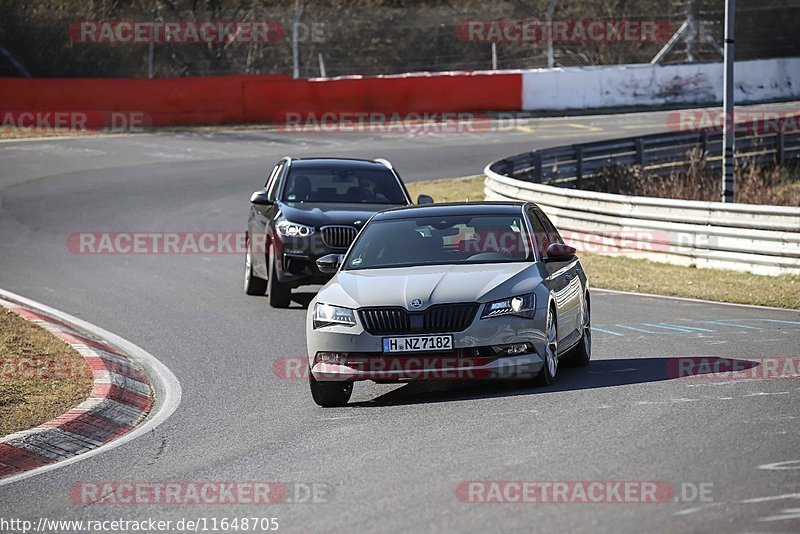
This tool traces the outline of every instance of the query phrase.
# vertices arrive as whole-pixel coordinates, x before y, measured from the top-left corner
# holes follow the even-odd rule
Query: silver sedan
[[[588,281],[573,248],[565,244],[548,217],[533,203],[482,203],[443,204],[387,210],[372,217],[345,255],[332,254],[318,259],[319,270],[336,273],[310,304],[307,319],[307,339],[310,387],[313,399],[319,406],[340,406],[349,402],[354,381],[392,382],[416,380],[523,379],[545,386],[554,382],[560,360],[583,366],[589,363],[591,352],[590,302]]]

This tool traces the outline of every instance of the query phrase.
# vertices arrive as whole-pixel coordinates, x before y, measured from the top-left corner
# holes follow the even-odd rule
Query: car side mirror
[[[561,243],[552,243],[547,247],[545,261],[568,261],[574,258],[577,251],[574,247]]]
[[[417,199],[417,204],[420,205],[429,204],[433,204],[434,200],[432,196],[424,194],[420,194]]]
[[[328,254],[317,259],[316,264],[321,273],[328,274],[333,274],[337,272],[341,263],[343,258],[341,254]]]
[[[250,202],[255,205],[271,205],[274,203],[268,198],[268,194],[266,189],[260,189],[260,190],[253,192],[250,198]]]

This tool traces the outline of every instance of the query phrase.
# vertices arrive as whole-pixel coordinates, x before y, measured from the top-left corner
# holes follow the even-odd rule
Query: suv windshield
[[[503,263],[525,261],[532,258],[529,236],[521,215],[476,215],[445,216],[375,221],[367,225],[354,244],[344,264],[343,270],[351,270],[426,265],[490,263]]]
[[[284,189],[282,200],[288,202],[341,203],[360,203],[398,205],[406,204],[406,198],[395,176],[387,169],[354,168],[350,169],[317,167],[292,167]]]

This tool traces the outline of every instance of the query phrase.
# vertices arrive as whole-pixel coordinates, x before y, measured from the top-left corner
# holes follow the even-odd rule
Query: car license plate
[[[383,338],[383,353],[415,352],[438,351],[443,351],[452,350],[453,346],[453,335],[428,335],[426,336],[418,336],[396,337]]]

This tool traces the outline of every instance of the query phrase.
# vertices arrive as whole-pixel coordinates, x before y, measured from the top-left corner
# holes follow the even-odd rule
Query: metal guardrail
[[[522,200],[536,202],[565,234],[565,239],[584,252],[631,256],[675,264],[746,271],[758,274],[800,274],[800,207],[756,205],[654,198],[602,193],[589,190],[593,176],[610,165],[640,165],[649,172],[663,174],[687,167],[687,153],[693,149],[707,150],[712,168],[720,168],[721,132],[706,131],[680,134],[670,133],[552,148],[518,155],[491,163],[484,168],[486,200]],[[757,162],[786,161],[800,156],[800,133],[776,131],[770,134],[745,134],[737,137],[737,158]]]
[[[492,164],[492,170],[498,174],[535,183],[564,187],[591,186],[593,177],[606,168],[613,165],[639,165],[648,173],[665,174],[688,169],[687,154],[693,150],[701,150],[707,153],[707,168],[721,169],[722,135],[721,131],[708,129],[703,131],[659,134],[558,147],[534,151],[505,158]],[[797,127],[787,133],[782,128],[774,132],[737,134],[736,141],[736,159],[756,163],[783,162],[800,156],[800,132]]]

